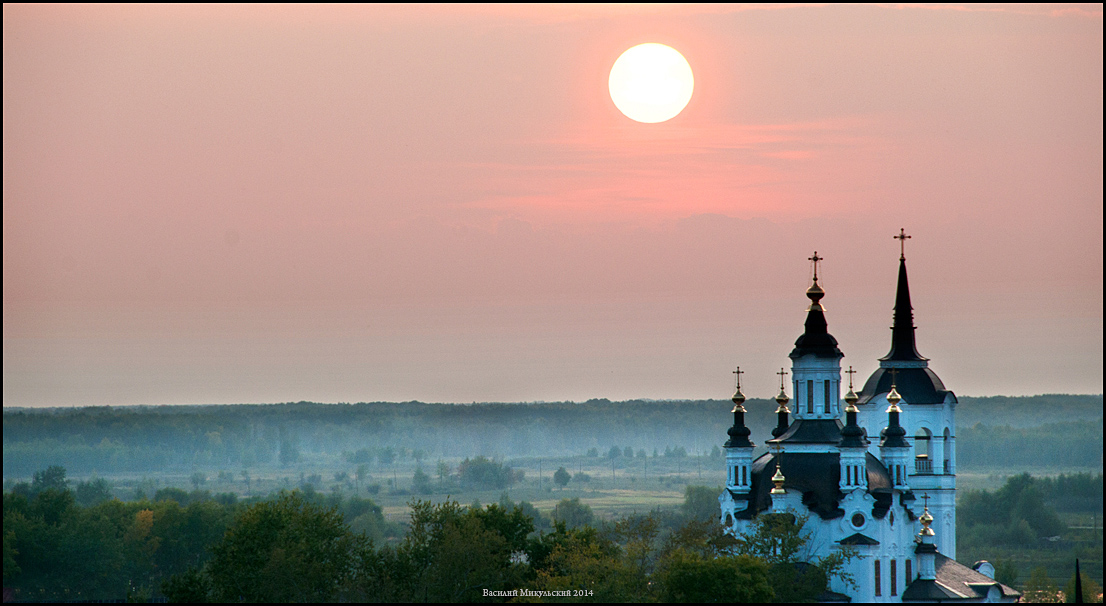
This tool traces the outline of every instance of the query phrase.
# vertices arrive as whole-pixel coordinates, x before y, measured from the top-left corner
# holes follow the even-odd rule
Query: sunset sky
[[[5,6],[3,10],[3,406],[413,400],[444,402],[730,397],[733,366],[741,365],[748,397],[771,397],[804,321],[811,254],[817,250],[830,330],[862,382],[889,348],[900,227],[913,237],[905,245],[920,351],[949,388],[962,396],[1103,392],[1103,21],[1101,5],[637,7],[633,6]],[[610,68],[624,50],[649,41],[679,49],[694,71],[695,91],[684,111],[668,122],[644,125],[622,116],[607,93]]]

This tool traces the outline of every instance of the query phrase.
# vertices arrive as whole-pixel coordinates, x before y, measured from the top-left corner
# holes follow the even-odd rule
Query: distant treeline
[[[286,466],[296,463],[328,462],[358,452],[392,452],[399,458],[495,456],[506,457],[582,455],[593,447],[604,453],[613,445],[647,450],[683,447],[692,455],[707,454],[724,440],[731,420],[729,401],[624,401],[592,400],[582,403],[475,404],[381,403],[337,404],[296,403],[263,405],[126,407],[4,410],[3,420],[3,473],[6,478],[29,477],[34,471],[50,465],[64,465],[71,474],[185,472],[198,468],[219,469]],[[1022,398],[961,398],[957,409],[959,465],[1102,466],[1102,396],[1047,395]],[[774,424],[774,402],[754,399],[747,402],[747,422],[755,435],[766,436]],[[1065,423],[1036,429],[1011,429],[1003,426],[1026,427]],[[390,465],[383,457],[375,457],[374,465]]]

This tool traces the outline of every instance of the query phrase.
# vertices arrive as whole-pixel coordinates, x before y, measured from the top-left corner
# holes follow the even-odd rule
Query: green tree
[[[805,516],[797,517],[791,514],[761,514],[755,518],[749,531],[738,536],[731,549],[736,555],[748,555],[765,560],[769,565],[769,577],[772,587],[776,589],[776,600],[783,602],[812,601],[828,587],[829,579],[840,578],[844,583],[855,587],[855,579],[847,571],[847,564],[858,555],[852,548],[842,548],[813,563],[806,561],[811,534],[804,530],[807,520]]]
[[[430,476],[424,472],[420,466],[418,466],[413,475],[413,486],[416,493],[423,494],[431,494],[433,491],[431,484]]]
[[[749,556],[733,556],[707,557],[680,549],[666,559],[657,575],[657,581],[661,588],[660,597],[661,602],[704,603],[761,603],[770,601],[776,596],[769,580],[769,568],[763,561]]]
[[[571,474],[562,466],[555,472],[553,478],[556,484],[557,484],[563,489],[569,482],[571,478]]]
[[[67,491],[69,482],[66,478],[66,471],[65,467],[55,465],[49,467],[45,470],[39,471],[34,473],[31,487],[32,494],[37,494],[45,490]]]
[[[579,498],[574,498],[570,499],[563,499],[553,508],[552,517],[555,522],[562,522],[570,529],[579,527],[592,525],[594,521],[594,514],[590,506],[582,503]]]
[[[1092,603],[1101,603],[1103,600],[1103,588],[1092,579],[1085,574],[1081,572],[1080,575],[1083,597],[1083,602]],[[1075,580],[1076,580],[1074,572],[1065,587],[1065,596],[1066,602],[1071,603],[1076,602]]]
[[[1038,566],[1032,570],[1030,576],[1025,585],[1023,591],[1023,598],[1026,602],[1037,603],[1059,603],[1063,601],[1059,589],[1053,580],[1049,577],[1046,569],[1042,566]]]
[[[688,518],[702,521],[717,520],[720,515],[718,497],[722,491],[722,487],[693,486],[689,485],[685,487],[685,500],[681,507],[683,514]]]
[[[92,478],[86,482],[82,481],[78,482],[76,488],[76,499],[77,503],[85,507],[90,507],[112,498],[111,487],[110,483],[103,478]]]
[[[345,524],[342,515],[334,508],[324,508],[310,503],[298,492],[283,493],[274,500],[255,504],[241,513],[220,542],[212,548],[212,557],[202,573],[210,585],[210,597],[216,601],[281,602],[319,602],[332,600],[348,589],[370,546],[365,538],[350,531]]]
[[[192,473],[190,477],[190,481],[192,485],[194,490],[199,490],[199,487],[206,482],[206,475],[202,472],[196,472]]]

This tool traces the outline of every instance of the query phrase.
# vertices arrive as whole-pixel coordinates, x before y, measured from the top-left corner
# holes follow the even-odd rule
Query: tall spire
[[[893,237],[901,241],[901,253],[892,330],[892,343],[890,352],[880,360],[887,361],[927,361],[916,351],[915,338],[915,327],[913,323],[913,319],[905,261],[904,246],[905,240],[912,237],[905,234],[904,229],[900,229],[900,234]]]

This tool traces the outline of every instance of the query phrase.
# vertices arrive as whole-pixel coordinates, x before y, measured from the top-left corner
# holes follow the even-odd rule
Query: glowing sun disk
[[[694,78],[689,64],[679,52],[668,46],[656,43],[646,43],[628,49],[615,62],[610,72],[609,87],[611,97],[616,106],[624,115],[638,122],[651,123],[663,122],[677,116],[690,100],[694,86]]]

